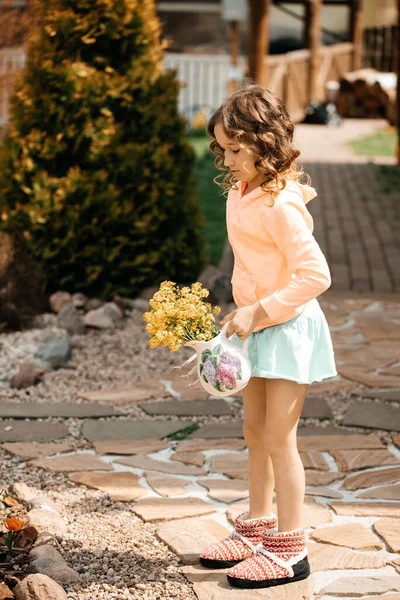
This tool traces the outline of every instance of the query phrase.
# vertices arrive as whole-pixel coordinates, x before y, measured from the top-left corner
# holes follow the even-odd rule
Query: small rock
[[[68,339],[64,337],[58,337],[48,341],[41,345],[35,355],[35,357],[43,359],[49,362],[52,366],[54,368],[65,366],[71,357],[71,345]]]
[[[63,586],[69,585],[80,580],[79,574],[67,565],[67,564],[60,554],[58,558],[47,558],[43,557],[37,558],[30,563],[28,568],[28,572],[33,573],[39,573],[43,575],[46,575],[58,583]],[[46,548],[45,546],[34,549],[39,550]],[[52,548],[53,551],[58,554],[56,550],[50,546],[47,548]]]
[[[72,303],[75,308],[84,308],[87,302],[88,302],[88,298],[83,293],[77,292],[72,295]]]
[[[105,314],[111,318],[115,323],[119,322],[124,317],[124,313],[122,309],[115,303],[114,302],[111,302],[104,304],[101,308]]]
[[[71,303],[71,296],[68,292],[62,291],[57,291],[51,295],[49,299],[49,303],[51,308],[55,313],[59,313],[62,308],[67,304]]]
[[[37,537],[33,545],[34,547],[38,547],[44,545],[51,545],[57,548],[59,545],[56,538],[49,532],[47,531],[42,531]]]
[[[93,552],[93,555],[97,558],[102,558],[104,554],[104,553],[103,549],[99,548],[95,548]]]
[[[11,486],[11,492],[16,496],[18,500],[24,503],[28,503],[33,498],[38,495],[38,491],[30,487],[23,482],[14,482]]]
[[[34,548],[29,552],[29,556],[31,560],[35,560],[40,558],[44,558],[62,563],[63,564],[67,564],[66,562],[58,550],[49,544],[45,544]]]
[[[76,309],[72,304],[68,304],[62,308],[58,315],[57,319],[57,323],[60,328],[64,328],[69,335],[84,335],[86,331],[84,323],[81,316]]]
[[[31,574],[24,578],[13,590],[16,600],[68,600],[67,594],[59,584],[48,576],[40,574]]]
[[[85,309],[86,311],[90,311],[95,310],[101,307],[104,303],[105,302],[101,300],[96,298],[92,298],[87,301],[85,305]]]
[[[27,363],[23,363],[20,367],[18,372],[11,378],[10,383],[11,388],[21,389],[29,387],[36,384],[40,382],[45,372],[44,368],[39,368],[31,364]]]
[[[90,310],[84,317],[84,322],[86,326],[94,327],[99,329],[114,328],[114,322],[111,317],[104,313],[102,309],[103,307],[94,310]]]
[[[132,308],[139,311],[140,312],[145,312],[150,310],[150,306],[148,301],[142,298],[137,298],[133,300],[133,303]]]
[[[63,535],[66,530],[66,523],[56,511],[39,508],[30,510],[27,514],[28,523],[39,531],[50,531],[54,535]]]
[[[31,509],[38,508],[52,509],[53,510],[57,512],[57,507],[55,503],[50,499],[45,496],[41,495],[39,495],[34,497],[29,501],[29,505]]]
[[[46,372],[52,371],[53,367],[52,366],[48,361],[38,358],[33,357],[35,358],[30,359],[30,360],[29,364],[37,368],[42,369]]]

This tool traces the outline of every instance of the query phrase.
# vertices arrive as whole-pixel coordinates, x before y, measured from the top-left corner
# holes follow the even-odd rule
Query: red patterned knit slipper
[[[230,569],[227,574],[228,582],[235,587],[246,588],[265,588],[284,584],[305,579],[310,575],[310,568],[305,540],[305,533],[303,527],[289,532],[268,531],[263,534],[263,544],[256,554]]]
[[[245,519],[249,512],[244,512],[235,519],[235,531],[228,537],[221,541],[206,548],[200,556],[200,563],[204,566],[210,568],[226,568],[231,567],[251,556],[255,555],[258,549],[262,547],[262,537],[265,532],[272,530],[276,530],[277,522],[277,516],[273,513],[267,517],[249,519]]]

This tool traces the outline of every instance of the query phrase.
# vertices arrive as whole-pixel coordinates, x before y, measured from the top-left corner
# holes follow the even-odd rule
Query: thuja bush
[[[46,293],[60,288],[106,298],[113,294],[133,296],[146,286],[155,285],[166,279],[182,282],[194,281],[205,265],[204,242],[201,231],[205,222],[198,208],[193,171],[195,155],[187,139],[185,122],[176,109],[179,85],[175,71],[162,69],[165,44],[160,38],[160,26],[152,0],[33,0],[35,22],[27,49],[27,61],[11,100],[10,123],[0,145],[0,230],[22,234],[31,257],[45,272],[47,279]]]

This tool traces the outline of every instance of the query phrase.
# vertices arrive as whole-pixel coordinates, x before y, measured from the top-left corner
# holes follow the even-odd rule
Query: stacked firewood
[[[393,126],[396,120],[396,75],[393,73],[383,73],[371,68],[366,68],[345,74],[340,81],[340,87],[336,99],[337,110],[342,117],[357,118],[387,118]]]

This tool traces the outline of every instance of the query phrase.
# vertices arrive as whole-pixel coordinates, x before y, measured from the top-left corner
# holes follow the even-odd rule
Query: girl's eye
[[[236,150],[231,151],[235,154],[236,154],[241,150],[239,149],[235,151]]]

